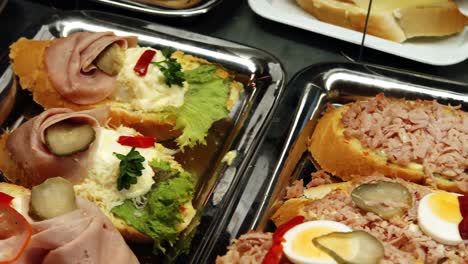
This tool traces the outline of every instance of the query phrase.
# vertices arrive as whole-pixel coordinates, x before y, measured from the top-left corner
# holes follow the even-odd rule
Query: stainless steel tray
[[[260,50],[224,40],[204,36],[143,21],[105,13],[89,11],[77,12],[65,12],[51,18],[43,24],[29,29],[25,36],[37,39],[48,39],[65,36],[77,31],[113,31],[119,35],[138,35],[140,46],[151,46],[157,48],[168,46],[205,59],[218,64],[235,73],[237,79],[245,84],[245,90],[238,103],[231,112],[229,120],[216,122],[209,133],[207,146],[199,146],[175,157],[186,169],[199,176],[194,204],[200,213],[198,219],[201,223],[192,243],[192,252],[197,252],[211,229],[219,223],[219,218],[234,208],[232,204],[240,194],[237,186],[248,177],[245,173],[249,161],[264,138],[265,130],[279,99],[282,95],[285,78],[285,72],[279,61],[271,55]],[[28,94],[18,89],[8,62],[4,60],[0,65],[0,128],[4,129],[13,125],[20,115],[28,118],[41,111]],[[157,261],[151,257],[151,247],[133,246],[145,264]],[[237,151],[237,156],[230,166],[221,161],[225,153],[231,150]],[[191,262],[190,256],[178,260],[183,263]],[[4,107],[14,101],[13,111],[9,111],[11,107]],[[2,124],[2,115],[8,118]],[[171,146],[171,141],[165,143]]]
[[[391,97],[414,99],[418,98],[430,100],[435,99],[443,103],[460,104],[464,110],[468,111],[468,84],[460,83],[379,66],[365,65],[346,63],[327,63],[311,66],[301,71],[292,78],[270,124],[265,141],[251,161],[249,170],[247,174],[252,175],[249,181],[244,183],[244,190],[232,215],[225,214],[221,224],[217,226],[216,234],[201,253],[202,263],[213,263],[216,256],[225,254],[227,245],[231,239],[236,238],[252,229],[267,231],[272,231],[269,219],[269,208],[283,196],[286,188],[294,180],[302,178],[306,182],[310,181],[310,173],[316,171],[317,167],[311,159],[306,147],[307,141],[314,129],[316,122],[328,103],[338,105],[372,96],[382,92]]]
[[[136,0],[92,0],[92,1],[114,7],[125,9],[132,11],[139,12],[147,14],[168,17],[191,17],[201,15],[206,13],[212,9],[217,5],[221,3],[222,0],[203,0],[199,5],[189,8],[176,10],[174,9],[169,9],[145,3],[139,2]]]

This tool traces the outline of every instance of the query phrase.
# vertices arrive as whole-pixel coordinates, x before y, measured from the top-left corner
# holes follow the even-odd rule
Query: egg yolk
[[[456,224],[460,223],[462,220],[462,216],[460,211],[458,199],[456,195],[444,192],[439,192],[433,194],[429,197],[428,202],[429,207],[434,214],[441,219],[448,222]]]
[[[337,231],[334,228],[320,226],[316,227],[309,228],[303,231],[298,233],[294,238],[292,242],[292,251],[299,256],[304,257],[323,260],[333,260],[330,256],[321,250],[314,246],[311,239]],[[344,242],[337,242],[336,247],[340,249],[340,255],[350,255],[351,247],[349,242],[342,241]]]

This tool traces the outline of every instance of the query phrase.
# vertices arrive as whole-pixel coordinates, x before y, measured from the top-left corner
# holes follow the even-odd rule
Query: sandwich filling
[[[137,148],[138,153],[143,157],[141,175],[136,178],[136,182],[127,189],[118,190],[117,186],[121,172],[120,161],[115,154],[127,154],[133,147],[121,145],[118,141],[120,136],[137,135],[135,130],[121,126],[115,130],[101,127],[101,135],[97,144],[94,162],[90,167],[88,175],[81,183],[74,185],[75,192],[97,204],[101,209],[109,215],[120,218],[140,232],[152,238],[156,249],[163,251],[168,247],[172,247],[178,239],[180,232],[188,226],[196,212],[191,203],[194,192],[194,183],[190,174],[186,173],[178,163],[172,157],[173,152],[158,144],[149,148]]]
[[[432,225],[433,233],[426,233],[421,222],[424,218],[426,223],[434,220],[434,215],[420,213],[422,208],[427,205],[422,201],[425,196],[435,194],[429,188],[409,183],[399,179],[395,180],[380,176],[372,176],[353,183],[345,188],[332,190],[322,198],[314,200],[310,200],[303,198],[287,200],[271,218],[279,226],[278,230],[289,223],[288,219],[294,217],[292,211],[304,217],[306,221],[320,221],[324,220],[337,222],[345,225],[355,231],[364,231],[377,239],[383,245],[384,255],[378,264],[405,263],[466,263],[468,259],[468,248],[466,242],[460,240],[454,245],[438,242],[435,233],[441,236],[447,235],[447,229],[436,230]],[[353,194],[359,187],[380,183],[400,185],[407,189],[411,196],[411,205],[402,206],[406,208],[403,213],[395,215],[387,219],[372,211],[362,209],[355,201]],[[272,250],[275,239],[271,233],[265,233],[252,231],[243,235],[230,246],[226,255],[217,258],[216,264],[227,263],[262,263],[266,255]],[[385,202],[383,206],[392,210],[392,206]],[[297,207],[297,202],[302,201],[303,207]],[[382,193],[377,199],[386,199]],[[429,209],[434,211],[435,207],[428,207]],[[296,263],[292,258],[288,260]],[[444,215],[451,214],[447,211]],[[317,263],[313,261],[309,263]]]
[[[394,100],[387,98],[382,94],[367,101],[362,101],[351,104],[342,116],[342,123],[344,127],[344,135],[346,139],[358,139],[364,148],[368,148],[387,159],[387,161],[413,170],[420,171],[426,175],[426,183],[433,184],[433,178],[438,177],[454,183],[463,191],[468,191],[468,114],[455,107],[441,105],[437,102]]]
[[[61,98],[76,105],[90,105],[103,103],[118,111],[123,110],[135,114],[149,115],[156,121],[176,121],[175,128],[183,133],[177,140],[180,147],[191,147],[197,144],[204,144],[209,129],[215,121],[228,117],[229,111],[237,100],[243,85],[233,80],[229,74],[219,66],[212,64],[205,60],[168,49],[157,50],[149,47],[138,47],[136,37],[118,37],[111,32],[97,33],[79,32],[66,37],[54,40],[46,47],[44,58],[48,79]],[[28,87],[28,85],[40,83],[35,81],[27,84],[23,79],[22,86],[39,92],[44,87]],[[43,98],[38,102],[52,100],[52,105],[45,105],[49,108],[61,105],[49,98]],[[21,79],[25,77],[17,73]]]
[[[233,81],[226,77],[221,77],[217,71],[217,66],[198,62],[191,62],[178,52],[175,59],[170,51],[137,46],[137,47],[128,48],[123,52],[113,52],[112,56],[117,57],[121,56],[122,65],[117,75],[117,83],[115,91],[109,98],[116,102],[119,107],[132,111],[141,111],[147,113],[156,113],[163,119],[173,116],[176,118],[176,128],[181,129],[182,135],[176,140],[181,147],[187,146],[191,147],[198,143],[204,143],[207,132],[215,121],[228,117],[230,106],[238,100],[238,94],[242,88],[239,83]],[[149,51],[153,54],[145,64],[144,73],[134,67],[140,67],[141,59],[146,56]]]

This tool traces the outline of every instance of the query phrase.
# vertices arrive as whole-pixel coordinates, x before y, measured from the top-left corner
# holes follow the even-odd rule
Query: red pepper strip
[[[133,69],[139,76],[145,76],[147,72],[149,65],[151,62],[156,53],[156,51],[148,49],[146,50],[145,50],[138,60]]]
[[[282,244],[278,243],[273,243],[271,247],[265,256],[262,262],[262,264],[278,264],[283,256],[283,248]]]
[[[273,243],[271,247],[263,259],[262,264],[279,264],[284,254],[283,249],[282,242],[284,242],[284,235],[287,231],[296,226],[304,222],[305,220],[304,216],[296,216],[289,221],[279,226],[273,234]]]
[[[5,193],[1,192],[0,193],[0,204],[2,204],[8,206],[9,206],[11,202],[11,201],[15,198]]]
[[[19,258],[25,249],[31,238],[32,232],[31,227],[25,218],[19,213],[14,209],[6,205],[0,204],[0,248],[2,251],[0,255],[0,264],[5,264],[13,262]]]
[[[459,223],[458,227],[460,235],[463,240],[467,240],[468,238],[468,196],[458,196],[458,199],[461,213],[462,217],[462,221]]]
[[[122,145],[135,147],[140,148],[149,148],[154,146],[155,142],[155,137],[149,136],[120,136],[118,140],[118,143]]]

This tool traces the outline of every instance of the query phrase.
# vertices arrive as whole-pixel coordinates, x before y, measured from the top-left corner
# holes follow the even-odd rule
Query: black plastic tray
[[[240,194],[238,185],[247,179],[246,171],[249,161],[264,138],[267,126],[282,94],[286,77],[283,67],[275,57],[261,50],[236,43],[193,33],[144,21],[101,12],[89,11],[73,11],[60,13],[41,24],[31,27],[23,36],[36,39],[49,39],[66,36],[76,31],[112,31],[119,35],[138,35],[140,46],[148,46],[159,48],[168,46],[205,59],[218,64],[236,74],[236,79],[244,83],[245,89],[238,102],[231,111],[229,119],[215,123],[208,133],[207,146],[197,147],[175,157],[184,168],[199,176],[193,205],[200,212],[194,221],[201,221],[192,244],[192,252],[199,252],[211,234],[211,230],[220,223],[219,219],[234,208],[232,204]],[[3,56],[0,65],[0,129],[7,129],[39,113],[43,109],[34,103],[29,95],[19,88],[10,68],[7,56]],[[133,245],[132,247],[144,264],[158,262],[151,254],[151,246]],[[221,161],[227,151],[236,151],[237,155],[231,166]],[[181,263],[198,262],[189,255],[179,259]]]
[[[325,63],[308,67],[299,72],[292,78],[267,130],[266,140],[251,161],[247,174],[251,176],[250,180],[243,183],[243,194],[237,202],[236,209],[233,214],[225,214],[222,219],[222,223],[217,226],[216,234],[200,254],[203,263],[213,263],[217,255],[224,255],[231,240],[252,229],[263,231],[272,231],[272,226],[269,220],[269,209],[274,203],[282,198],[286,187],[295,180],[302,178],[306,182],[310,181],[310,173],[318,170],[307,150],[307,141],[314,129],[316,122],[328,103],[339,106],[345,103],[373,96],[381,92],[390,97],[413,99],[419,98],[429,100],[435,99],[442,103],[456,105],[461,105],[463,110],[468,110],[468,84],[456,82],[425,75],[374,65],[366,65],[351,63]]]

